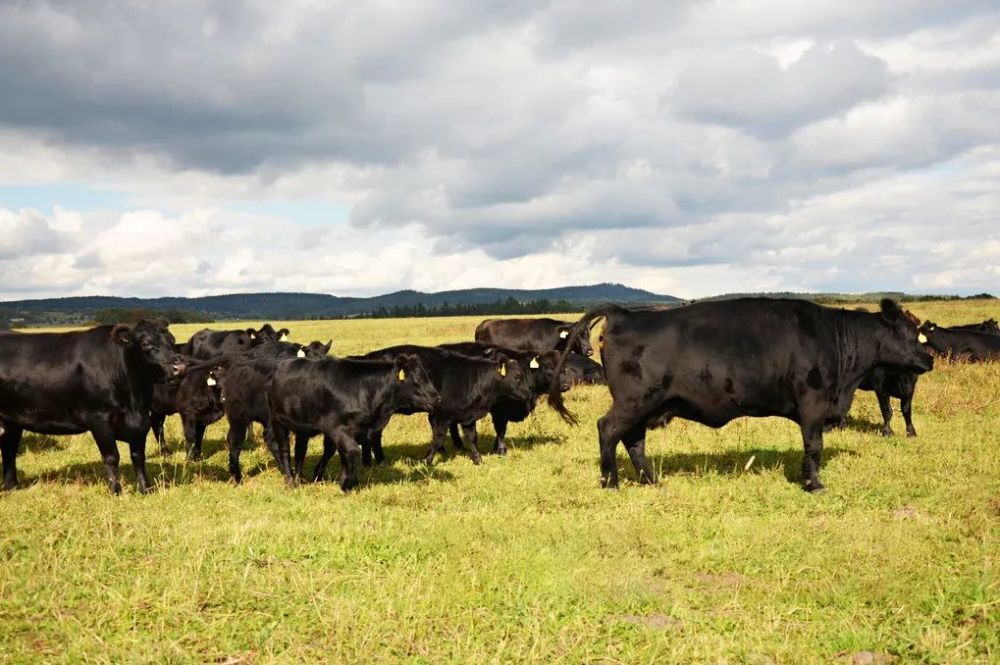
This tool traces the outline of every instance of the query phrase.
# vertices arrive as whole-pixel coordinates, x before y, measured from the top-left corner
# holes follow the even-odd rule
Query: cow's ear
[[[323,344],[319,347],[324,351],[322,352],[327,355],[332,347],[332,339],[325,344]]]
[[[889,298],[883,298],[880,304],[881,315],[884,320],[891,325],[895,325],[905,318],[902,310],[896,301]]]
[[[246,332],[250,339],[256,339],[257,333],[256,329],[251,328],[247,328]]]
[[[397,355],[394,360],[394,365],[397,369],[405,367],[407,364],[410,356],[402,355]]]
[[[539,356],[535,356],[531,358],[528,367],[531,369],[539,369],[540,367]]]
[[[124,348],[130,348],[133,344],[131,333],[132,333],[132,327],[126,324],[118,324],[113,327],[111,334],[112,339],[115,343]]]

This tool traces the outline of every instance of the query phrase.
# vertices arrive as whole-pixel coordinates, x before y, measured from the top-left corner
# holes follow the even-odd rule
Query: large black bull
[[[0,336],[0,444],[4,470],[4,487],[9,490],[17,485],[15,459],[22,433],[28,431],[53,435],[92,434],[100,451],[112,491],[120,494],[118,440],[128,442],[139,491],[146,492],[148,487],[145,465],[146,437],[150,429],[150,410],[154,383],[185,373],[186,366],[174,350],[174,338],[163,321],[144,320],[134,325],[108,325],[77,332]]]
[[[607,414],[598,421],[602,485],[615,488],[619,482],[614,449],[623,441],[642,483],[657,482],[645,454],[646,430],[680,417],[717,428],[740,416],[781,416],[800,424],[804,443],[803,482],[808,491],[823,489],[819,477],[824,423],[840,421],[849,406],[854,392],[868,372],[879,364],[918,374],[932,369],[933,360],[918,342],[916,327],[893,300],[883,300],[878,314],[830,309],[806,301],[748,298],[694,304],[666,311],[632,311],[616,306],[603,306],[591,311],[573,326],[569,342],[589,330],[593,321],[606,317],[601,354],[613,403]],[[563,403],[559,386],[553,385],[548,402],[569,421],[576,422]]]

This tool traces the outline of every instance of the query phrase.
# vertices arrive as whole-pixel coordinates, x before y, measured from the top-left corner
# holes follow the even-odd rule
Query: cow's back
[[[816,390],[832,379],[833,334],[819,307],[810,303],[762,299],[747,299],[699,303],[664,311],[633,311],[620,309],[608,315],[603,336],[602,360],[609,389],[616,399],[654,395],[665,401],[676,400],[682,416],[712,424],[720,424],[740,415],[790,415],[796,409],[796,393],[804,387],[799,383],[810,380]]]
[[[49,428],[40,424],[51,421],[53,431],[70,428],[81,411],[76,405],[85,405],[87,411],[128,409],[136,396],[129,381],[129,372],[122,348],[113,343],[110,326],[103,326],[83,331],[64,333],[46,333],[0,336],[0,418],[44,433]],[[65,428],[56,425],[65,424]]]

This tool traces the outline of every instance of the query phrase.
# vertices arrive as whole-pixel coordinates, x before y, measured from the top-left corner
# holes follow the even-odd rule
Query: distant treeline
[[[824,305],[839,305],[851,303],[877,303],[882,299],[887,297],[902,302],[951,301],[956,301],[978,299],[997,299],[993,294],[983,293],[968,296],[950,295],[936,295],[924,294],[914,295],[898,292],[838,293],[769,292],[757,293],[732,293],[704,298],[698,300],[723,300],[744,297],[756,297],[802,299],[809,300]]]
[[[565,300],[554,300],[544,299],[521,302],[509,296],[506,300],[500,299],[492,303],[470,304],[450,304],[446,302],[438,306],[428,307],[421,303],[411,306],[380,307],[374,310],[351,318],[405,318],[519,314],[548,314],[570,312],[580,308]]]
[[[212,323],[212,319],[203,313],[175,309],[161,310],[156,310],[136,308],[110,308],[97,311],[93,319],[93,323],[100,325],[120,323],[136,323],[143,319],[160,318],[167,320],[170,324],[181,323]]]

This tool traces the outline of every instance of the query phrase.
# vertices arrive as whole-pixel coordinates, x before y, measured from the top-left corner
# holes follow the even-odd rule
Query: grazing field
[[[19,462],[23,489],[0,496],[0,662],[145,662],[582,662],[998,662],[1000,652],[1000,364],[957,365],[941,362],[918,385],[913,412],[919,438],[906,440],[896,401],[895,438],[879,437],[879,411],[872,393],[859,393],[847,429],[827,434],[823,476],[828,492],[813,497],[799,488],[802,442],[795,424],[779,419],[741,419],[718,431],[680,420],[650,434],[647,450],[662,481],[658,488],[639,487],[624,450],[619,448],[622,490],[600,491],[595,423],[611,401],[604,387],[575,388],[566,400],[583,424],[570,428],[542,404],[528,422],[510,425],[511,451],[504,459],[488,454],[479,468],[460,452],[429,467],[415,461],[430,445],[425,416],[396,417],[385,433],[389,467],[363,470],[361,489],[346,496],[332,483],[287,490],[259,438],[242,457],[247,477],[241,488],[228,484],[224,421],[208,429],[203,463],[185,464],[176,416],[167,422],[175,453],[161,457],[150,437],[148,470],[158,489],[151,495],[110,495],[92,438],[26,436]],[[287,322],[295,341],[333,338],[335,354],[350,354],[405,341],[429,344],[470,339],[478,318]],[[1000,315],[996,301],[919,303],[909,309],[944,325]],[[493,445],[488,421],[480,424],[482,448]],[[201,326],[173,326],[179,340]],[[307,474],[322,446],[312,441]],[[123,443],[124,477],[134,480]]]

